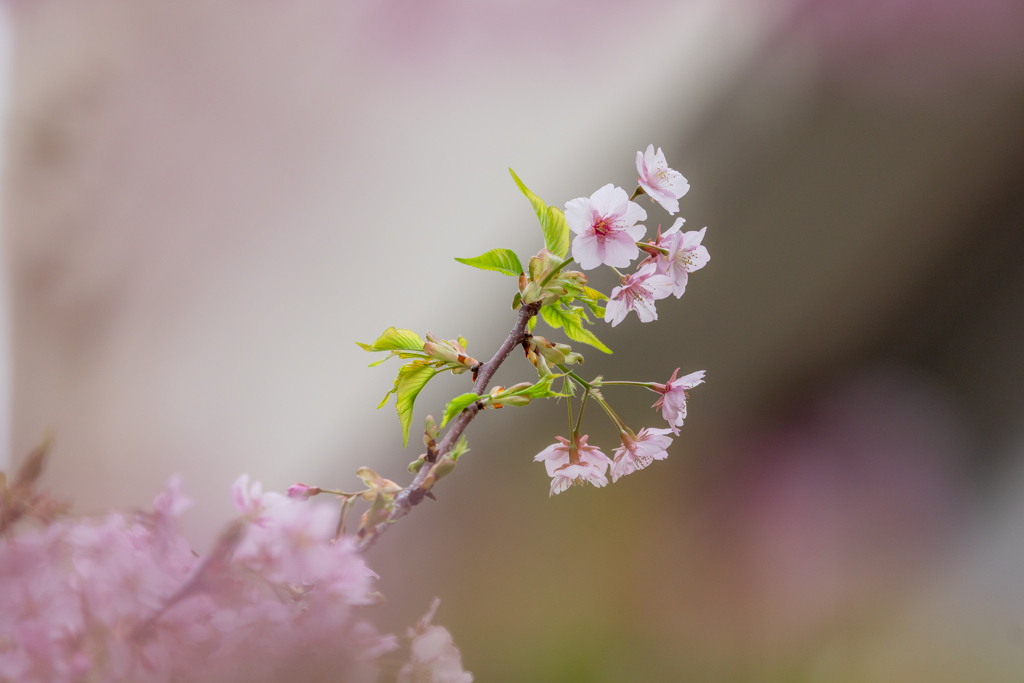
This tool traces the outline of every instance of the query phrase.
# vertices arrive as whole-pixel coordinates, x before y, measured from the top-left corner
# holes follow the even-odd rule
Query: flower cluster
[[[374,574],[366,565],[351,537],[336,538],[337,511],[332,506],[264,492],[244,475],[233,485],[232,496],[241,518],[230,524],[206,556],[197,558],[180,532],[179,517],[191,505],[174,477],[146,512],[112,512],[100,518],[64,518],[36,528],[12,529],[0,540],[0,680],[21,683],[81,682],[342,680],[354,683],[376,681],[380,656],[397,648],[396,638],[380,635],[362,614],[362,608],[375,602]],[[448,636],[443,656],[434,663],[421,661],[423,647],[412,649],[416,668],[436,677],[407,679],[467,683],[473,679],[459,667],[460,678],[451,674],[459,658]],[[5,496],[0,511],[9,510],[11,496]]]
[[[633,310],[643,324],[657,320],[656,302],[674,295],[679,299],[685,291],[689,274],[705,266],[711,257],[702,242],[706,230],[683,232],[684,219],[678,218],[668,230],[644,244],[639,242],[647,228],[637,222],[647,219],[647,212],[632,200],[645,193],[672,215],[679,210],[678,200],[690,189],[683,175],[669,167],[662,150],[650,145],[645,152],[637,152],[638,187],[630,198],[623,189],[606,184],[588,198],[577,198],[566,203],[565,218],[575,237],[572,242],[572,256],[585,271],[604,265],[611,267],[619,278],[619,285],[613,289],[604,310],[604,320],[615,327]],[[608,414],[619,433],[621,444],[610,459],[595,446],[586,445],[589,436],[579,434],[579,419],[574,427],[570,403],[570,439],[560,438],[534,458],[545,463],[551,482],[550,496],[561,492],[574,484],[589,483],[600,488],[606,485],[608,473],[613,481],[667,457],[667,449],[686,417],[687,390],[703,382],[703,370],[678,379],[678,367],[667,383],[611,382],[599,378],[588,383],[567,370],[570,380],[585,390],[584,401],[592,395]],[[669,428],[645,428],[635,433],[622,422],[597,389],[614,384],[640,385],[661,395],[653,407],[659,408]],[[633,272],[625,275],[617,269],[628,267],[643,251],[646,255]]]
[[[645,244],[639,243],[647,228],[636,223],[647,218],[647,212],[631,199],[646,193],[672,215],[679,210],[678,200],[690,189],[686,179],[678,172],[668,167],[664,154],[650,145],[645,153],[637,152],[636,162],[639,186],[630,198],[623,189],[607,184],[587,198],[577,198],[566,203],[565,217],[569,227],[576,235],[572,242],[572,256],[585,271],[604,265],[612,267],[620,277],[620,286],[613,289],[604,319],[616,327],[632,309],[644,323],[658,320],[654,302],[674,294],[679,299],[685,290],[688,274],[701,268],[709,261],[708,251],[701,243],[706,229],[696,232],[679,232],[684,220],[679,217],[668,231]],[[616,269],[629,267],[642,250],[649,255],[633,273],[625,276]]]
[[[408,438],[415,400],[428,381],[447,369],[456,374],[472,370],[473,389],[449,400],[440,428],[455,420],[443,440],[432,417],[427,416],[424,435],[427,451],[409,465],[416,476],[411,485],[374,499],[374,505],[364,518],[359,532],[368,545],[420,500],[432,496],[431,489],[439,478],[451,472],[459,456],[466,451],[463,430],[481,410],[526,406],[539,399],[565,399],[568,405],[570,435],[540,452],[534,459],[544,463],[551,480],[550,496],[586,482],[599,487],[666,457],[667,450],[686,417],[687,391],[703,382],[703,370],[678,379],[678,368],[667,383],[583,379],[577,372],[585,357],[569,345],[533,333],[539,320],[576,342],[611,353],[590,328],[599,319],[617,327],[633,310],[643,324],[657,320],[656,302],[685,292],[689,275],[709,263],[709,252],[702,243],[706,230],[684,232],[682,217],[645,243],[647,211],[633,200],[645,193],[673,216],[690,186],[682,175],[668,166],[664,153],[652,145],[635,156],[639,184],[631,195],[609,182],[589,196],[566,201],[564,212],[540,199],[512,172],[512,178],[537,215],[545,246],[526,261],[510,249],[495,248],[476,257],[455,259],[468,266],[517,278],[518,286],[511,305],[519,315],[514,329],[490,361],[482,362],[468,356],[466,339],[445,342],[428,332],[425,343],[415,331],[390,327],[373,344],[359,344],[369,352],[389,352],[388,357],[411,361],[401,366],[393,390],[404,435]],[[661,395],[656,404],[668,427],[631,430],[615,413],[600,390],[613,385],[638,385]],[[579,432],[583,411],[591,397],[607,413],[618,432],[621,444],[611,459]],[[520,346],[538,374],[537,381],[487,389],[490,380],[515,346]],[[619,281],[608,296],[590,286],[586,272],[604,265],[613,269]],[[296,484],[289,494],[303,499],[323,491],[319,488]],[[572,398],[584,392],[575,419]],[[574,260],[582,271],[567,268]],[[620,272],[635,263],[633,273]],[[340,494],[349,502],[356,494]]]
[[[614,457],[610,459],[598,447],[587,445],[588,435],[579,435],[578,421],[571,441],[559,436],[558,443],[549,446],[535,457],[535,461],[544,462],[551,480],[550,496],[560,493],[573,485],[589,483],[597,487],[606,486],[609,471],[613,483],[623,476],[645,468],[655,460],[667,458],[667,449],[674,439],[669,434],[677,436],[686,416],[687,390],[703,383],[704,371],[699,371],[677,379],[678,367],[666,384],[625,382],[644,387],[661,395],[652,407],[661,409],[662,417],[669,423],[669,428],[645,428],[636,433],[632,432],[610,408],[597,390],[587,388],[606,410],[619,430],[621,444],[614,452]],[[590,385],[623,384],[616,382],[606,382],[599,379]]]

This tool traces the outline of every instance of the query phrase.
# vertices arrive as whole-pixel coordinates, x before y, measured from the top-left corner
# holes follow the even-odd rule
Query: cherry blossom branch
[[[415,506],[428,496],[430,488],[424,485],[432,469],[430,465],[446,455],[452,450],[467,427],[481,409],[479,402],[471,404],[460,413],[438,446],[436,452],[428,453],[426,462],[417,474],[412,483],[396,495],[391,512],[386,519],[364,534],[359,543],[359,551],[365,551],[372,547],[388,528],[393,523],[407,514]],[[537,302],[521,306],[516,323],[506,339],[490,360],[479,366],[476,380],[473,386],[473,393],[483,396],[490,381],[497,370],[515,347],[523,343],[526,338],[528,321],[539,312],[541,304]]]

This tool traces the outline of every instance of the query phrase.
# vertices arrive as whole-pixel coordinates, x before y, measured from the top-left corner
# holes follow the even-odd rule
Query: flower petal
[[[626,317],[629,309],[625,301],[613,298],[608,303],[604,320],[611,323],[612,328],[616,326]]]
[[[638,257],[640,252],[634,239],[626,231],[618,233],[614,238],[605,239],[604,246],[603,263],[614,267],[623,268],[628,267],[632,261]],[[586,268],[581,262],[581,267]]]
[[[647,212],[637,202],[628,201],[623,210],[620,220],[620,224],[627,229],[634,224],[640,221],[646,220],[647,216]]]
[[[596,268],[601,265],[604,261],[606,250],[604,246],[595,234],[592,232],[579,234],[572,240],[572,256],[580,265],[583,270],[590,270]]]
[[[628,196],[623,189],[614,186],[610,183],[599,189],[591,195],[590,202],[590,206],[595,215],[603,217],[618,216],[625,212],[625,203],[628,202]]]
[[[592,225],[592,215],[590,201],[588,198],[583,197],[571,200],[565,204],[565,210],[564,214],[569,228],[575,233],[580,234],[590,229]]]
[[[679,217],[675,221],[670,228],[662,233],[663,238],[676,232],[679,231],[682,226],[685,222],[685,218]]]

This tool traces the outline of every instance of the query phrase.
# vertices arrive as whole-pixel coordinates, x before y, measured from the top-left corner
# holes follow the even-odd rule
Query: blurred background
[[[0,457],[12,465],[53,425],[59,436],[46,481],[82,511],[147,504],[170,474],[180,472],[197,503],[187,516],[190,536],[201,551],[232,513],[227,487],[243,471],[278,491],[295,482],[350,488],[364,463],[404,483],[417,438],[404,453],[394,408],[375,410],[397,367],[374,368],[353,341],[371,341],[388,325],[469,338],[471,354],[487,359],[512,326],[512,280],[453,262],[500,245],[525,256],[540,248],[536,219],[508,176],[509,165],[546,201],[557,206],[609,182],[632,189],[635,152],[653,141],[692,184],[680,207],[690,229],[706,227],[711,264],[691,277],[685,297],[661,303],[657,324],[626,323],[598,333],[617,353],[586,352],[585,374],[664,382],[674,369],[708,371],[707,383],[691,392],[689,418],[668,459],[603,490],[577,488],[549,500],[547,475],[531,457],[564,432],[564,408],[548,404],[486,413],[468,431],[472,450],[449,480],[369,554],[388,600],[374,615],[381,626],[399,633],[440,596],[440,614],[479,682],[764,681],[1020,681],[1024,675],[1024,119],[1024,5],[1017,0],[563,0],[26,0],[1,6],[3,300],[0,312]],[[661,425],[646,391],[625,387],[607,396],[633,428]],[[465,376],[436,379],[419,400],[413,426],[466,388]],[[615,432],[593,410],[584,418],[593,443],[613,449]],[[497,382],[529,380],[534,370],[514,355]],[[649,234],[672,218],[647,202]]]

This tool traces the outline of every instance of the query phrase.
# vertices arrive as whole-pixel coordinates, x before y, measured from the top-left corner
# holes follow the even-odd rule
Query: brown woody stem
[[[432,468],[428,464],[424,464],[410,485],[397,494],[391,512],[385,521],[377,525],[362,537],[359,543],[359,550],[364,551],[372,547],[389,526],[407,514],[415,506],[428,496],[429,488],[425,488],[424,484]],[[491,359],[481,365],[473,386],[473,393],[483,396],[491,379],[497,370],[509,355],[512,349],[521,344],[526,334],[527,323],[540,310],[540,302],[521,306],[516,323],[506,339]],[[479,401],[470,405],[461,412],[437,447],[438,461],[448,454],[456,444],[469,424],[481,409]]]

